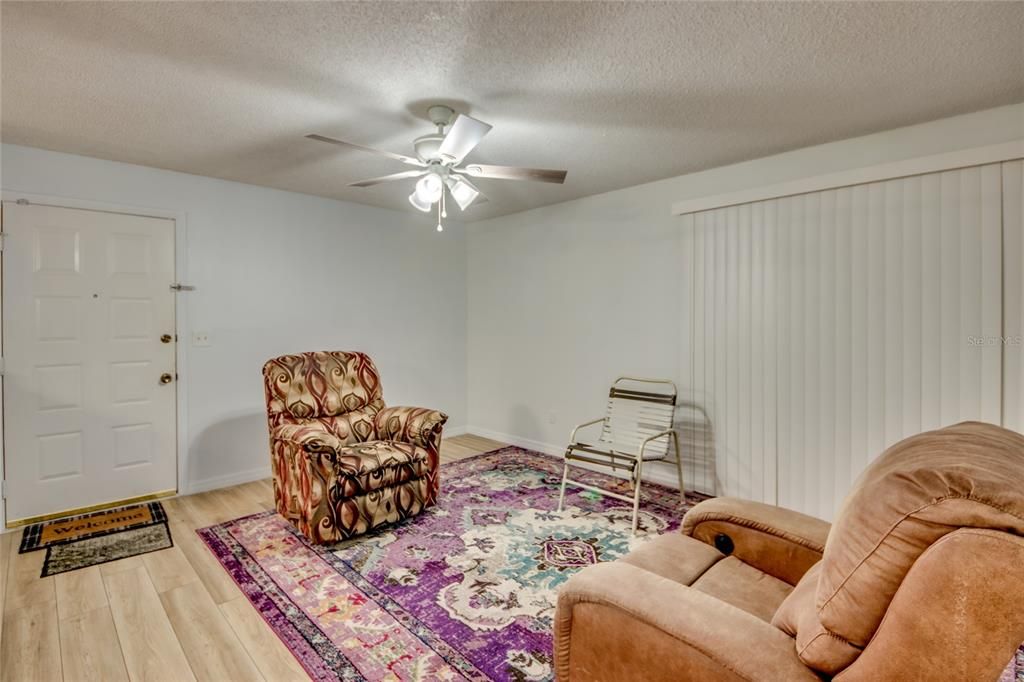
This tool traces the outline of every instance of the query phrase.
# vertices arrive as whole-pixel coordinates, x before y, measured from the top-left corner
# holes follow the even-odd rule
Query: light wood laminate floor
[[[198,494],[164,500],[175,546],[165,550],[40,579],[44,551],[17,554],[21,530],[0,534],[0,681],[13,682],[155,680],[184,681],[195,680],[224,681],[265,680],[273,682],[308,679],[301,667],[261,618],[193,530],[274,507],[269,479]],[[446,463],[505,446],[501,443],[468,434],[444,440],[441,451],[442,468]]]

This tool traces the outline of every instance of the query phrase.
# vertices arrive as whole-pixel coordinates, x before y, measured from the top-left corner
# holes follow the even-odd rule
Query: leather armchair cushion
[[[817,620],[815,605],[815,597],[822,566],[820,561],[808,571],[775,613],[771,623],[796,639],[796,650],[801,661],[828,675],[834,675],[843,669],[859,656],[861,650],[843,639],[828,632]]]
[[[555,673],[559,680],[615,681],[641,679],[650,682],[689,680],[776,680],[820,682],[819,678],[798,660],[791,637],[762,620],[719,599],[637,567],[620,561],[594,565],[570,578],[560,589],[555,619]]]
[[[815,603],[818,621],[827,631],[857,647],[865,647],[875,633],[904,578],[920,555],[941,537],[961,527],[996,529],[1024,536],[1024,505],[1020,491],[1024,475],[1024,436],[989,424],[969,422],[914,436],[891,447],[864,472],[845,502],[826,547]]]
[[[714,564],[692,584],[694,588],[750,613],[767,622],[771,620],[776,611],[793,589],[791,585],[759,570],[731,556]]]
[[[678,533],[667,533],[638,546],[619,560],[684,585],[691,585],[715,563],[726,557],[709,545]]]

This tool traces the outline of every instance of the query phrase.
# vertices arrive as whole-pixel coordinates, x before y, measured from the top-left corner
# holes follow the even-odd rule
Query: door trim
[[[9,188],[0,188],[0,202],[14,202],[20,199],[26,200],[31,204],[174,220],[175,282],[188,281],[187,254],[187,212],[178,209],[142,206],[94,201],[69,197],[24,192]],[[175,493],[182,494],[187,492],[189,479],[188,442],[188,355],[190,332],[188,309],[188,299],[195,293],[181,293],[176,295],[175,306],[175,332],[178,338],[175,358],[178,377],[176,391],[176,465],[177,477]],[[3,422],[3,379],[0,375],[0,468],[5,464]],[[6,499],[0,503],[0,532],[16,527],[6,520]],[[0,321],[3,314],[2,291],[0,291]],[[3,352],[2,334],[0,336],[0,358]],[[2,282],[2,257],[0,257],[0,282]],[[71,514],[73,510],[63,513]]]

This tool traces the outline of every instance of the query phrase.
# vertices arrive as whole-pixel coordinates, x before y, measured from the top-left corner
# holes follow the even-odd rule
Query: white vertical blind
[[[1002,178],[1000,163],[792,196],[691,214],[684,223],[685,266],[694,273],[687,291],[691,322],[684,366],[692,375],[692,403],[707,410],[710,423],[701,439],[684,432],[684,445],[715,456],[715,492],[779,504],[831,519],[858,474],[889,445],[914,433],[971,418],[1000,423],[1003,405],[1003,272],[1002,198],[1007,183],[1015,185],[1018,216],[1021,204],[1020,162],[1015,181]],[[1024,413],[1023,366],[1018,355],[1016,387],[1006,386],[1020,420]],[[1005,236],[1007,248],[1016,248],[1019,265],[1023,242],[1020,227]],[[1024,312],[1018,266],[1015,298],[1018,329]]]
[[[682,406],[688,419],[681,435],[685,457],[687,485],[708,493],[729,489],[730,494],[772,502],[775,498],[775,336],[773,242],[774,202],[725,208],[684,217],[684,252],[693,275],[688,302],[687,356],[682,362],[691,379],[682,391]]]
[[[1005,162],[1002,166],[1004,293],[1004,345],[1003,424],[1019,432],[1024,432],[1024,264],[1024,161]]]

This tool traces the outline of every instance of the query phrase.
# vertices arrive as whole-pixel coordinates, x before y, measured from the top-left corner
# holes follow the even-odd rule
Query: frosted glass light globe
[[[422,202],[429,203],[433,203],[439,200],[444,186],[441,178],[434,173],[429,173],[422,178],[417,182],[415,192],[418,199]]]

